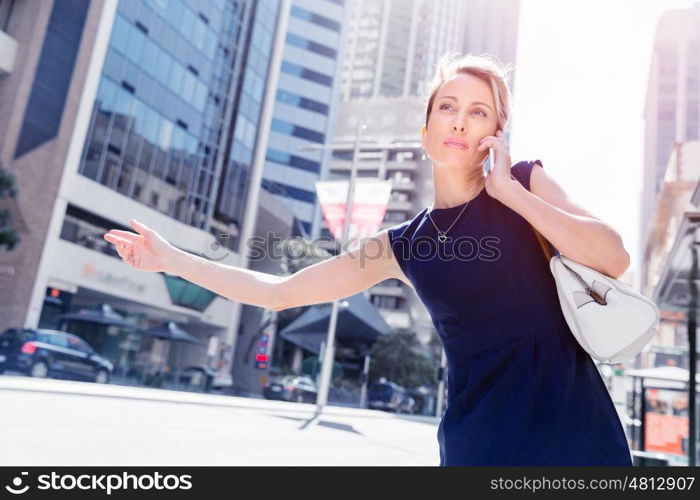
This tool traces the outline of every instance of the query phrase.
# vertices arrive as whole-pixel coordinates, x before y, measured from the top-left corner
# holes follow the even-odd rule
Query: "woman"
[[[106,236],[126,262],[139,270],[171,272],[231,299],[277,310],[346,298],[388,278],[398,278],[413,287],[429,311],[448,358],[448,405],[437,432],[441,465],[632,465],[625,435],[609,394],[592,360],[576,342],[563,317],[550,270],[530,224],[567,257],[617,278],[627,269],[630,260],[617,231],[570,200],[554,180],[545,173],[539,160],[512,165],[503,133],[510,118],[510,95],[504,70],[491,58],[449,53],[442,58],[430,90],[421,142],[432,161],[434,203],[410,220],[381,231],[340,254],[285,278],[219,264],[176,250],[155,231],[132,219],[136,233],[112,230]],[[494,163],[486,176],[483,167],[490,147],[494,152]]]

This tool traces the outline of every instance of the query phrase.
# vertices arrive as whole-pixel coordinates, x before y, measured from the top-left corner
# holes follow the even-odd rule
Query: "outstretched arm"
[[[162,271],[177,275],[229,299],[278,311],[297,306],[327,302],[352,295],[386,279],[395,278],[408,282],[399,267],[389,247],[387,230],[380,231],[373,237],[357,242],[353,247],[338,255],[303,269],[290,276],[283,277],[214,262],[178,249],[172,246],[155,231],[132,219],[132,226],[139,234],[124,231],[112,230],[103,237],[115,245],[119,254],[125,262],[136,269],[155,272]]]
[[[284,279],[280,287],[281,309],[331,301],[356,294],[386,279],[397,278],[410,284],[398,265],[390,249],[387,230],[382,230],[372,237],[358,242],[346,251],[326,260],[307,267]]]

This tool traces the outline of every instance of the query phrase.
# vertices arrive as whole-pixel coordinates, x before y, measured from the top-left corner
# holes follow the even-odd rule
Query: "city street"
[[[700,466],[700,366],[697,333],[700,205],[700,0],[552,2],[529,0],[101,0],[0,0],[0,343],[0,465],[20,467],[359,466],[422,466],[475,464],[618,463],[646,467]],[[318,414],[315,399],[330,403]]]
[[[0,465],[85,465],[108,466],[127,465],[142,466],[165,465],[343,465],[360,466],[418,465],[437,466],[439,461],[436,436],[438,419],[390,414],[378,411],[329,406],[317,425],[299,428],[313,413],[315,405],[226,396],[14,376],[0,376],[0,395],[3,405],[0,421],[3,437]]]

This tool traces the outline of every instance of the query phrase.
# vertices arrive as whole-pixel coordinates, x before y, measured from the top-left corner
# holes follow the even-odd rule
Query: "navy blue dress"
[[[563,316],[548,263],[528,222],[516,212],[492,197],[482,188],[447,234],[448,241],[438,244],[436,228],[427,217],[429,212],[440,230],[447,230],[465,205],[439,209],[424,209],[412,219],[389,228],[391,247],[400,266],[429,312],[446,354],[448,366],[447,389],[447,407],[437,431],[441,466],[464,465],[613,465],[632,466],[632,460],[625,434],[614,405],[593,360],[576,341]],[[511,173],[529,190],[530,173],[536,160],[520,162],[512,166]]]

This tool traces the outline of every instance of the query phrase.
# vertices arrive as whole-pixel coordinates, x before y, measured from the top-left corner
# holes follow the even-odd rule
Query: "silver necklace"
[[[470,203],[476,196],[475,196],[467,202],[453,222],[445,231],[441,231],[437,226],[433,220],[431,216],[430,212],[428,212],[428,217],[435,228],[438,234],[438,240],[443,244],[447,239],[447,233],[461,217],[464,212]]]

